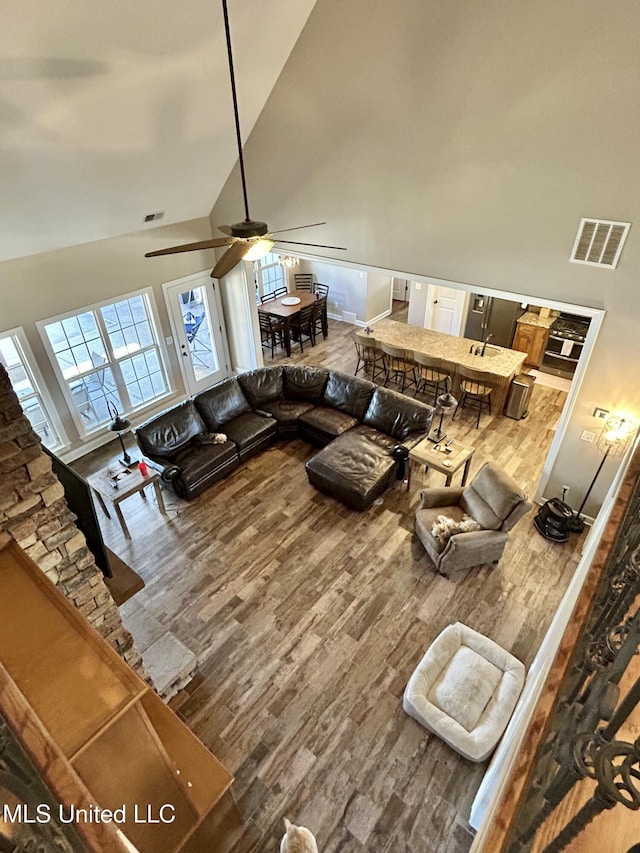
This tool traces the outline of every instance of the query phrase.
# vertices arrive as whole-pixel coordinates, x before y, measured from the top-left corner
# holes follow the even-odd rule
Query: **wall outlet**
[[[569,493],[570,489],[570,486],[568,485],[564,485],[560,488],[562,488],[563,496],[565,496]]]
[[[593,441],[595,437],[595,433],[587,430],[583,430],[580,436],[580,439],[587,442],[593,442]]]
[[[172,336],[168,336],[164,338],[167,345],[172,345],[173,343],[173,338]]]

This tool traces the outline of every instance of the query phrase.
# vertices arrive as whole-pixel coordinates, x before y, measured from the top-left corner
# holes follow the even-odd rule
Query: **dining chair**
[[[303,308],[290,318],[290,327],[294,338],[300,344],[301,352],[303,352],[303,338],[307,338],[311,343],[315,347],[315,336],[313,319],[314,305],[312,304]]]
[[[273,292],[261,295],[260,298],[261,304],[265,304],[267,302],[272,301],[276,299],[276,295],[275,291]]]
[[[419,352],[413,352],[413,359],[416,364],[416,373],[417,379],[414,397],[422,390],[425,394],[429,388],[434,388],[434,404],[440,392],[440,387],[445,388],[447,380],[451,380],[447,367],[447,363],[440,359],[423,354]]]
[[[261,337],[261,343],[263,347],[269,347],[271,351],[271,357],[274,358],[276,345],[284,346],[284,333],[285,325],[284,321],[258,311]]]
[[[315,293],[320,295],[320,297],[328,297],[329,289],[328,285],[316,282],[313,286],[313,289]]]
[[[327,303],[326,295],[322,297],[317,298],[313,304],[313,317],[314,337],[319,331],[325,340],[328,336]]]
[[[313,273],[295,273],[294,278],[295,290],[304,290],[312,293],[313,285]]]
[[[493,374],[461,366],[457,369],[460,380],[460,393],[458,403],[452,417],[454,421],[458,410],[462,411],[467,405],[478,406],[478,414],[475,428],[479,428],[480,420],[483,407],[487,407],[489,415],[491,415],[491,394],[493,390]]]
[[[384,385],[386,386],[391,382],[396,384],[400,384],[400,389],[403,394],[408,381],[415,386],[416,382],[415,365],[405,349],[387,344],[382,344],[381,347],[384,357],[385,374]]]
[[[375,381],[376,377],[385,373],[384,360],[384,355],[381,349],[377,347],[375,339],[369,335],[357,332],[353,336],[355,348],[357,353],[357,363],[354,375],[358,374],[359,370],[363,369],[366,374],[370,369],[372,381]]]
[[[276,298],[286,295],[288,293],[288,289],[286,285],[276,288],[273,292],[273,296]]]

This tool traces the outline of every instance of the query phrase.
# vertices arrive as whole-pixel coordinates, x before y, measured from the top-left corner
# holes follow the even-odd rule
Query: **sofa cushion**
[[[375,389],[375,384],[366,380],[335,371],[331,371],[324,390],[323,401],[324,405],[346,413],[361,421],[363,418]]]
[[[324,368],[301,365],[285,365],[284,370],[284,396],[290,400],[298,400],[317,404],[321,403],[325,386],[330,372]]]
[[[434,411],[432,407],[410,399],[399,393],[383,388],[377,387],[373,393],[372,397],[362,422],[400,441],[404,441],[413,433],[427,433],[430,428]]]
[[[252,410],[237,379],[233,377],[201,393],[194,398],[195,405],[205,423],[210,431],[221,431],[228,421]]]
[[[208,431],[193,402],[189,400],[149,420],[135,430],[135,436],[143,453],[148,456],[173,459],[179,451],[188,446],[197,435]]]
[[[251,448],[260,446],[270,439],[275,438],[277,431],[277,423],[275,419],[248,412],[225,423],[225,430],[227,437],[237,445],[241,456],[247,455],[243,452]]]
[[[443,512],[442,507],[436,507],[432,508],[421,508],[416,511],[416,528],[420,538],[431,557],[435,559],[436,556],[442,552],[447,544],[448,540],[437,538],[433,533],[433,529]],[[465,514],[462,508],[458,505],[446,506],[446,513],[456,524],[461,524]]]
[[[264,408],[265,404],[282,398],[284,394],[283,381],[283,368],[279,366],[261,368],[243,373],[238,376],[238,381],[252,409]]]
[[[181,468],[180,479],[187,490],[192,492],[197,485],[204,481],[213,481],[220,478],[215,476],[218,471],[230,470],[238,461],[238,453],[236,445],[229,440],[222,444],[193,444],[189,447],[182,450],[176,457],[176,464]]]
[[[358,425],[358,419],[344,412],[323,406],[318,406],[311,409],[299,417],[298,422],[301,434],[314,440],[318,440],[324,445],[337,436]]]
[[[526,496],[509,475],[493,463],[485,463],[469,485],[465,488],[460,501],[461,507],[478,522],[484,529],[497,530],[501,528],[505,520],[516,507],[526,500]]]
[[[279,434],[291,435],[292,433],[297,435],[298,423],[298,418],[305,413],[315,408],[312,403],[282,399],[273,401],[262,406],[265,411],[270,413],[277,422]]]

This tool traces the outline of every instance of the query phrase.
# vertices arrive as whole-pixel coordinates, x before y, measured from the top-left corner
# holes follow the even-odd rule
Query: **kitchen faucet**
[[[480,354],[482,356],[486,355],[485,354],[486,345],[493,336],[492,334],[488,334],[484,341],[483,342],[482,348]]]

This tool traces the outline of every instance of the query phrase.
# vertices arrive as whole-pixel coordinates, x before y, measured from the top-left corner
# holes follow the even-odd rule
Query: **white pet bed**
[[[506,728],[524,684],[525,672],[523,664],[493,641],[461,623],[454,623],[444,629],[429,648],[411,677],[404,692],[403,707],[407,713],[465,757],[476,762],[484,761],[492,752]]]

